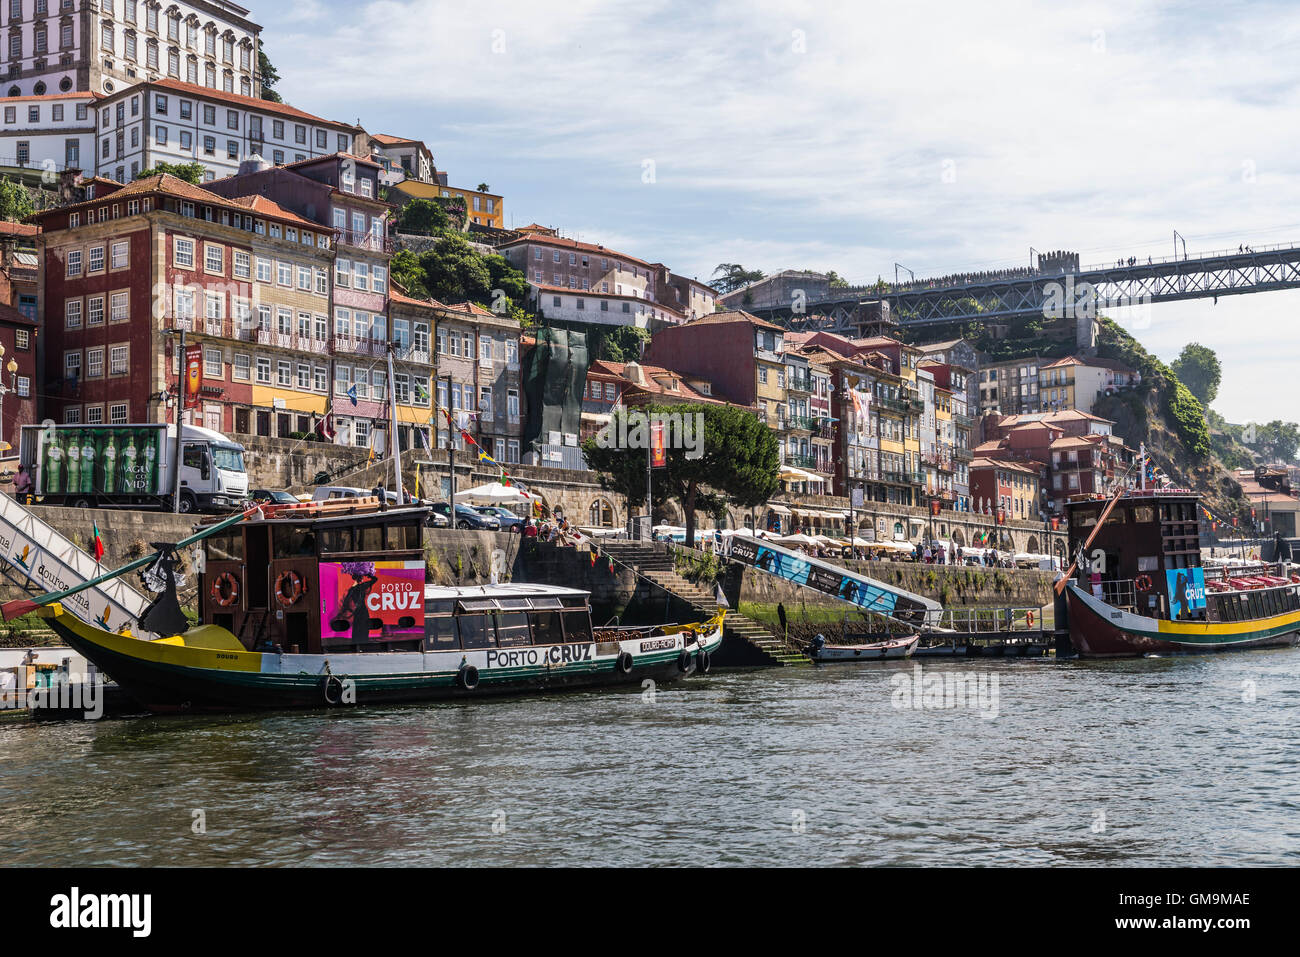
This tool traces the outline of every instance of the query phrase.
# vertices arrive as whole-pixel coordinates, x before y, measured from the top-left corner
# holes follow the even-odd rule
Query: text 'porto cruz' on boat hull
[[[142,706],[157,713],[376,704],[670,681],[707,671],[722,640],[723,614],[698,624],[593,628],[588,593],[575,589],[517,583],[464,587],[426,585],[422,538],[429,511],[426,507],[389,508],[376,500],[358,499],[338,504],[269,507],[217,524],[203,540],[199,627],[147,628],[169,618],[152,607],[139,621],[140,628],[169,636],[150,641],[105,630],[69,614],[57,600],[39,610],[63,640],[120,684]]]

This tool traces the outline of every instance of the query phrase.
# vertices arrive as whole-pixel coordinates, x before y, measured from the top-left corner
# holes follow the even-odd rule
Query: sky
[[[1190,253],[1300,242],[1300,55],[1300,5],[1232,2],[910,3],[546,0],[280,0],[272,5],[243,0],[259,23],[286,101],[309,112],[424,141],[453,186],[486,184],[503,196],[507,226],[538,222],[704,280],[724,261],[772,272],[787,268],[834,270],[853,283],[893,277],[897,262],[920,277],[1030,263],[1030,249],[1079,251],[1084,265],[1172,253],[1176,229]],[[1157,305],[1121,319],[1148,349],[1169,362],[1192,340],[1217,350],[1225,372],[1214,408],[1234,422],[1300,418],[1288,385],[1297,373],[1299,290]]]

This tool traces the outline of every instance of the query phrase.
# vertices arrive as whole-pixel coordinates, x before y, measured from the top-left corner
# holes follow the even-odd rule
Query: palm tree
[[[760,270],[747,270],[741,264],[723,263],[717,266],[713,274],[717,288],[725,294],[740,288],[745,285],[763,279],[766,275]]]
[[[480,183],[477,187],[477,191],[481,193],[490,193],[490,188],[489,184],[485,183]]]

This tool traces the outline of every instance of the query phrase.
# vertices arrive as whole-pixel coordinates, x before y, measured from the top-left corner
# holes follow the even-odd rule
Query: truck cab
[[[193,425],[183,425],[181,436],[180,507],[181,512],[210,511],[224,512],[244,507],[248,498],[248,479],[244,459],[245,451],[242,446],[216,431]],[[168,426],[168,441],[175,442],[175,426]]]

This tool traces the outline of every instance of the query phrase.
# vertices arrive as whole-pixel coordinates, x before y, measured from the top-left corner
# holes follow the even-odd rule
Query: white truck
[[[23,426],[20,444],[20,469],[26,472],[31,503],[83,507],[171,509],[175,474],[175,426],[162,424],[60,425]],[[228,512],[245,507],[249,484],[244,462],[245,448],[218,432],[197,426],[181,425],[180,502],[181,512]]]

